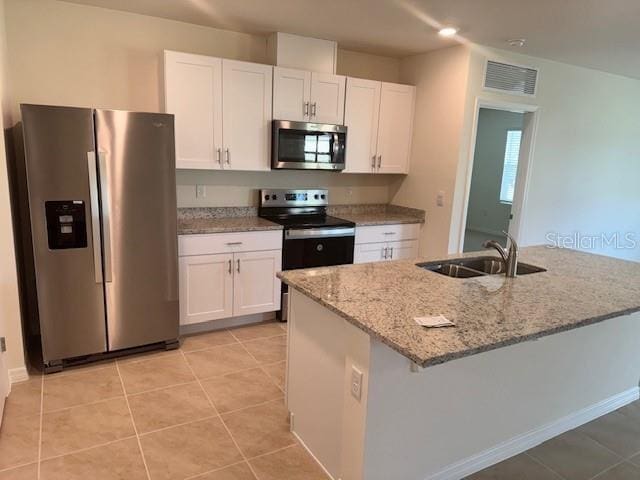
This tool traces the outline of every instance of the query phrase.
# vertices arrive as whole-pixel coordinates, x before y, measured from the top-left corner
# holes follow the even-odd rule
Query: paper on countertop
[[[451,326],[455,326],[455,324],[442,315],[438,315],[436,316],[432,316],[414,317],[415,322],[419,325],[430,328],[444,327]]]

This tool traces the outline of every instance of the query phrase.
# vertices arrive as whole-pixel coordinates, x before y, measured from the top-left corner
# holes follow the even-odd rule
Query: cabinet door
[[[273,118],[279,120],[302,121],[308,121],[310,112],[309,107],[311,88],[311,72],[307,71],[280,67],[274,67],[273,82]]]
[[[231,317],[233,313],[233,254],[218,254],[180,257],[179,268],[180,324],[184,325]]]
[[[274,250],[270,251],[234,253],[234,316],[276,311],[280,309],[281,283],[276,274],[281,268],[282,259],[281,250]]]
[[[311,76],[311,94],[310,121],[319,123],[336,124],[343,124],[344,118],[345,84],[346,78],[345,76],[313,72]]]
[[[165,51],[165,111],[175,115],[176,168],[205,169],[220,168],[220,151],[222,147],[222,59],[169,51]]]
[[[383,173],[408,173],[409,161],[411,147],[414,107],[415,87],[405,85],[382,83],[377,153],[379,157],[379,165],[378,172]]]
[[[399,260],[416,258],[418,255],[418,240],[408,240],[406,241],[397,241],[388,243],[388,254],[389,260]]]
[[[345,124],[348,128],[346,155],[346,167],[344,172],[359,173],[369,173],[375,171],[376,165],[376,156],[381,86],[381,82],[354,78],[347,78],[345,109]]]
[[[357,264],[361,263],[378,262],[386,260],[385,256],[388,251],[386,242],[382,242],[380,243],[356,244],[354,250],[354,263]]]
[[[223,168],[233,170],[270,170],[270,146],[272,111],[272,84],[273,66],[236,61],[224,59],[223,67]]]

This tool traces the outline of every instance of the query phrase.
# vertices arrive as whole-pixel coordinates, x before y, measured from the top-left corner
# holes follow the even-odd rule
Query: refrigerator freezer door
[[[178,339],[177,218],[175,168],[174,124],[172,115],[96,110],[96,131],[103,220],[105,279],[109,351]]]
[[[97,212],[97,185],[91,174],[95,171],[94,140],[93,112],[89,109],[27,105],[22,105],[22,114],[30,214],[43,358],[47,362],[106,351],[106,333],[99,227],[92,212]]]

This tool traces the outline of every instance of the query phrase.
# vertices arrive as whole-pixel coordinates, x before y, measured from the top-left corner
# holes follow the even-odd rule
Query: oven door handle
[[[285,231],[285,240],[320,238],[355,236],[355,227],[341,227],[339,228],[321,228],[299,229],[289,229]]]

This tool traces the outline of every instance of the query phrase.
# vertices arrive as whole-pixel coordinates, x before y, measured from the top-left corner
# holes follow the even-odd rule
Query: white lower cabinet
[[[234,315],[245,315],[280,310],[281,284],[274,273],[281,270],[281,250],[276,251],[248,252],[234,254],[235,267],[234,280],[233,311]]]
[[[354,264],[407,259],[416,258],[419,253],[418,248],[419,224],[403,224],[401,225],[369,226],[357,227],[354,251]],[[384,240],[392,238],[394,240],[382,241],[378,240]]]
[[[233,274],[231,270],[233,259],[233,254],[187,256],[179,258],[180,306],[180,324],[189,324],[230,317],[233,311]]]
[[[277,241],[280,247],[282,232],[253,232],[242,234],[186,235],[179,238],[179,280],[180,324],[184,325],[246,315],[280,310],[280,298],[281,282],[275,275],[281,270],[282,249],[251,251],[243,251],[243,245],[255,247],[259,241],[268,248]],[[225,253],[216,253],[221,250]]]

